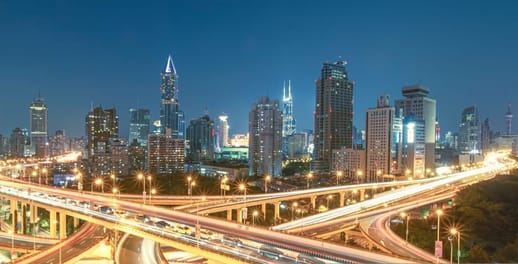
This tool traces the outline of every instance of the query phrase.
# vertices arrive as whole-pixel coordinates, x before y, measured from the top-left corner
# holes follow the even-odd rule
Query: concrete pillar
[[[345,203],[345,192],[339,192],[339,202],[340,200],[339,205],[340,203],[339,207],[344,207]]]
[[[243,223],[243,221],[242,208],[241,208],[237,210],[237,222],[239,223]]]
[[[79,226],[80,220],[79,218],[75,218],[74,216],[73,221],[73,225],[74,229],[77,229]]]
[[[67,232],[66,227],[67,227],[66,220],[66,214],[65,214],[62,212],[60,212],[59,215],[59,238],[61,239],[65,239],[66,237]]]
[[[227,212],[227,221],[232,221],[232,209],[228,209]]]
[[[311,205],[311,207],[314,211],[316,208],[316,196],[311,196],[310,199]]]
[[[26,234],[27,232],[27,217],[26,213],[28,208],[29,208],[28,204],[26,204],[22,203],[21,206],[20,215],[20,219],[19,219],[21,226],[21,234]]]
[[[29,219],[30,223],[34,223],[36,222],[37,214],[37,210],[38,210],[37,206],[36,206],[32,204],[30,206],[30,214]]]
[[[280,219],[280,202],[275,202],[274,205],[274,220],[275,222],[279,220],[277,219]]]
[[[50,229],[50,238],[57,238],[57,212],[53,210],[51,210],[49,211],[50,219],[49,223]]]
[[[360,192],[360,200],[358,201],[364,201],[365,199],[365,189],[361,189]]]
[[[13,214],[17,211],[18,205],[18,204],[17,200],[16,200],[12,198],[9,199],[11,199],[10,202],[10,211],[11,215],[15,215]]]
[[[264,217],[264,220],[266,220],[266,203],[262,203],[264,204],[261,204],[261,211]]]

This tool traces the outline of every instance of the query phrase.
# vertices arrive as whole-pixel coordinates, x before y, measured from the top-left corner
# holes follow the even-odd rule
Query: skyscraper
[[[119,131],[118,115],[115,108],[107,109],[103,109],[100,105],[88,113],[86,117],[87,151],[89,158],[97,153],[108,152],[109,139],[111,138],[118,137]]]
[[[283,142],[283,151],[286,156],[287,154],[287,137],[293,135],[296,131],[296,122],[293,115],[293,98],[291,92],[291,82],[292,81],[288,80],[288,89],[286,94],[286,85],[283,81],[283,100],[282,98],[283,106],[283,128],[282,132]]]
[[[129,137],[129,141],[131,145],[135,139],[138,143],[143,146],[147,146],[148,135],[150,132],[150,109],[138,109],[130,108],[130,118]]]
[[[268,175],[275,177],[281,176],[282,156],[282,113],[277,100],[272,100],[268,97],[260,97],[257,103],[253,105],[249,115],[249,165],[250,175],[255,175],[259,176]]]
[[[366,115],[366,165],[365,174],[367,182],[375,182],[382,181],[383,175],[392,173],[391,165],[392,163],[391,156],[391,152],[393,144],[393,130],[395,109],[389,105],[389,95],[383,95],[378,98],[377,107],[368,109]]]
[[[346,70],[346,61],[338,61],[334,63],[324,62],[321,72],[321,77],[316,83],[316,88],[315,119],[314,124],[315,128],[314,135],[314,156],[311,168],[315,171],[329,171],[332,161],[332,151],[335,149],[348,148],[352,148],[352,130],[353,108],[353,82],[349,80]]]
[[[507,109],[507,111],[505,115],[506,125],[506,135],[512,135],[512,121],[513,115],[511,111],[511,105],[509,102]]]
[[[214,121],[210,119],[209,115],[204,115],[198,119],[192,120],[191,119],[190,124],[187,129],[187,138],[190,146],[188,156],[189,161],[194,163],[198,163],[204,160],[213,160],[215,151],[215,136]]]
[[[460,153],[468,153],[475,154],[480,152],[481,136],[481,127],[479,121],[479,114],[477,106],[471,106],[466,108],[462,111],[461,120],[459,127],[459,140],[458,145]]]
[[[170,174],[178,171],[183,173],[185,154],[185,140],[181,139],[173,139],[169,133],[164,134],[150,134],[148,137],[148,162],[149,164],[148,168],[150,173],[159,174]]]
[[[177,82],[178,78],[171,55],[169,55],[164,71],[161,74],[161,85],[160,89],[161,93],[160,122],[161,120],[161,134],[166,134],[166,130],[171,130],[171,135],[173,139],[179,138],[180,139],[184,139],[185,126],[184,113],[179,108],[179,102],[178,98],[179,90],[177,86]]]
[[[20,158],[24,157],[24,150],[26,142],[25,137],[22,130],[21,129],[17,127],[12,132],[10,138],[9,147],[9,154],[8,156],[12,158]]]
[[[217,131],[218,129],[217,138],[217,146],[218,150],[223,147],[229,146],[229,130],[228,117],[229,116],[224,113],[218,117],[218,122]]]
[[[44,99],[39,96],[35,98],[30,106],[30,135],[31,149],[34,154],[38,157],[43,157],[49,154],[48,151],[48,129],[47,118],[48,110],[45,104]]]
[[[481,129],[481,150],[483,154],[486,154],[490,148],[491,137],[491,133],[490,122],[488,118],[486,118],[482,124]]]
[[[403,120],[408,120],[407,117],[412,116],[412,119],[418,124],[422,122],[424,126],[425,153],[425,168],[431,170],[435,168],[435,141],[436,107],[436,101],[428,97],[429,89],[421,85],[413,85],[402,88],[402,93],[405,98],[401,99],[395,101],[396,116],[402,116]]]

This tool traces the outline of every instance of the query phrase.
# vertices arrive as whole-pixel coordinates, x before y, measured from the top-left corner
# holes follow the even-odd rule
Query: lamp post
[[[83,188],[82,178],[82,174],[80,172],[75,175],[77,176],[75,176],[78,183],[77,182],[78,191],[81,192]]]
[[[188,176],[187,179],[187,193],[190,198],[191,196],[191,181],[193,180],[191,176]]]
[[[457,264],[460,264],[460,245],[461,235],[460,230],[459,230],[455,228],[451,228],[450,231],[451,234],[455,236],[457,236]]]
[[[244,206],[242,210],[242,220],[246,221],[247,217],[247,209],[246,205],[247,199],[247,188],[246,183],[243,183],[239,185],[239,190],[244,192]]]
[[[310,182],[313,176],[314,175],[310,172],[309,174],[308,172],[307,179],[307,188],[308,190],[310,186]]]
[[[95,180],[95,184],[97,185],[101,185],[101,188],[103,194],[104,192],[104,180],[103,182],[102,178],[98,178]]]
[[[329,203],[330,201],[333,197],[333,195],[329,195],[326,197],[327,203],[327,208],[329,211],[329,205],[330,207]]]
[[[361,170],[358,170],[356,174],[357,178],[356,176],[357,180],[356,178],[356,183],[360,183],[360,178],[362,177],[363,173]]]
[[[157,192],[156,188],[153,188],[150,190],[149,199],[151,205],[151,200],[153,194],[154,196]]]
[[[291,207],[292,211],[292,220],[291,218],[292,222],[294,219],[294,215],[295,209],[298,205],[298,204],[297,202],[293,202],[292,205],[292,209]]]
[[[379,182],[382,174],[382,170],[378,169],[376,172],[376,177],[377,175],[376,179],[376,182]]]
[[[253,217],[252,225],[255,226],[255,219],[258,215],[258,211],[256,210],[254,210],[252,215]]]
[[[152,188],[153,190],[152,185],[152,177],[153,176],[149,175],[148,174],[147,179],[149,182],[149,199],[151,205],[151,198]],[[155,191],[156,193],[156,190]]]
[[[145,189],[146,184],[146,180],[143,174],[141,173],[140,172],[137,176],[137,177],[140,181],[141,179],[143,183],[143,203],[145,206],[146,202],[146,187]]]
[[[440,217],[443,213],[443,211],[442,209],[438,209],[436,210],[437,218],[437,240],[435,241],[440,241]],[[436,263],[439,263],[439,256],[436,256]]]
[[[342,171],[337,171],[336,176],[336,185],[340,184],[339,183],[339,180],[342,176]]]
[[[112,180],[112,189],[116,184],[116,178],[115,174],[111,174],[110,177]]]
[[[271,179],[271,176],[270,175],[266,175],[264,179],[265,183],[264,188],[265,193],[269,192],[268,191],[268,186],[267,188],[268,183]]]
[[[454,236],[450,235],[449,234],[448,239],[450,243],[450,264],[453,264],[453,237]]]
[[[405,236],[405,240],[408,244],[409,225],[409,214],[404,212],[401,212],[400,215],[402,218],[406,218],[406,229]]]
[[[29,177],[29,182],[32,183],[32,178],[35,178],[37,175],[37,171],[35,170],[33,170],[31,174],[32,176],[33,177]]]
[[[36,251],[36,241],[35,241],[37,229],[36,228],[39,221],[39,217],[38,219],[37,217],[33,223],[33,251]]]
[[[119,196],[120,199],[120,190],[116,187],[112,187],[112,192],[114,196],[114,198],[115,200],[117,193]]]
[[[14,232],[13,230],[9,230],[8,232],[11,236],[11,247],[10,258],[12,263],[14,263],[14,253],[15,255],[14,248]]]

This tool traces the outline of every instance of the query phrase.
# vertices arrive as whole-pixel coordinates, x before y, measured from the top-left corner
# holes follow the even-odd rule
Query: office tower
[[[235,147],[248,147],[249,145],[249,133],[245,134],[235,134],[231,137],[230,142],[230,146]]]
[[[411,113],[403,119],[402,126],[402,134],[401,155],[402,153],[401,162],[401,170],[405,176],[421,178],[425,176],[426,169],[425,164],[426,151],[425,150],[425,139],[426,129],[424,120],[415,118]]]
[[[314,129],[314,158],[312,162],[312,169],[315,171],[329,171],[332,159],[332,151],[335,149],[348,148],[352,148],[352,129],[353,107],[353,82],[349,80],[346,70],[346,61],[338,61],[334,63],[324,62],[321,72],[321,77],[316,83],[316,96]]]
[[[161,93],[160,121],[161,127],[161,134],[167,134],[166,130],[171,130],[171,137],[174,139],[184,139],[185,126],[184,113],[179,108],[179,102],[178,98],[179,90],[177,84],[178,78],[171,55],[169,54],[164,71],[161,74],[161,85],[160,89]]]
[[[109,139],[114,137],[118,137],[119,130],[118,119],[115,108],[107,109],[103,109],[100,105],[88,113],[86,117],[87,153],[89,158],[99,153],[108,151]]]
[[[128,111],[130,111],[129,139],[130,144],[135,140],[143,146],[147,146],[147,138],[150,131],[150,109],[139,109],[132,108]]]
[[[218,125],[217,127],[218,131],[217,135],[218,141],[217,139],[217,144],[218,152],[221,148],[229,146],[229,131],[228,116],[224,113],[218,117]]]
[[[47,118],[48,110],[45,104],[44,99],[39,96],[35,98],[30,106],[30,141],[32,152],[38,157],[44,157],[48,155],[48,129]]]
[[[358,183],[364,181],[365,174],[364,173],[365,164],[366,150],[362,149],[340,148],[342,149],[334,149],[332,157],[333,170],[336,172],[342,172],[342,176],[350,181]]]
[[[293,114],[293,98],[291,92],[291,82],[292,81],[288,80],[288,89],[286,93],[286,85],[283,81],[283,100],[282,98],[283,106],[283,127],[282,131],[283,141],[283,153],[287,156],[288,146],[288,137],[294,134],[296,130],[296,123]]]
[[[488,118],[486,118],[482,124],[481,129],[481,150],[483,154],[486,154],[489,150],[490,149],[491,133],[490,122]]]
[[[478,108],[475,106],[471,106],[466,108],[462,111],[461,120],[459,127],[459,135],[458,150],[462,153],[468,153],[475,154],[480,152],[480,145],[481,133],[480,128]]]
[[[15,128],[12,132],[10,137],[9,146],[9,154],[8,156],[12,158],[20,158],[24,157],[24,154],[26,142],[25,136],[20,128]]]
[[[257,103],[253,105],[249,115],[249,163],[250,175],[255,175],[259,176],[268,175],[275,177],[281,176],[282,154],[282,113],[279,107],[279,102],[276,100],[271,101],[269,97],[260,97]]]
[[[188,126],[186,135],[189,143],[189,151],[187,154],[187,161],[194,163],[198,163],[205,160],[213,160],[215,151],[215,136],[214,121],[210,119],[209,115],[205,115],[197,119],[190,121],[190,125]]]
[[[418,123],[423,123],[425,136],[425,168],[432,170],[435,168],[435,133],[436,111],[436,101],[428,97],[429,91],[426,87],[419,85],[414,85],[412,86],[402,87],[402,95],[406,98],[395,100],[396,116],[400,116],[405,119],[410,116]]]
[[[147,145],[145,146],[140,145],[136,139],[134,139],[130,144],[128,147],[128,155],[129,173],[130,175],[134,175],[138,173],[139,172],[145,171],[146,167],[146,157]],[[147,143],[147,138],[146,141]]]
[[[157,174],[171,174],[177,172],[183,172],[185,156],[185,139],[173,139],[169,129],[166,134],[152,134],[148,135],[148,169],[150,173]]]
[[[63,130],[57,130],[54,136],[49,137],[49,141],[50,153],[51,156],[61,155],[65,153],[66,151],[65,144],[66,146],[66,139],[65,134]]]
[[[129,171],[129,159],[127,143],[125,139],[119,138],[111,138],[109,146],[111,168],[109,168],[109,173],[121,176],[122,175],[128,175]],[[105,174],[100,174],[103,175]]]
[[[393,132],[395,109],[389,105],[389,95],[383,95],[378,98],[377,107],[368,109],[366,115],[366,163],[365,174],[367,182],[376,182],[383,181],[382,175],[391,174],[392,170],[391,166],[392,162],[391,151],[393,147]]]
[[[507,111],[505,115],[506,125],[506,135],[512,135],[512,121],[513,115],[511,111],[511,105],[509,102],[508,106]]]

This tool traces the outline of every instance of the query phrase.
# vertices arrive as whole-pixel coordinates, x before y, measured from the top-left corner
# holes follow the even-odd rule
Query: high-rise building
[[[402,157],[400,158],[401,162],[401,172],[404,172],[404,175],[410,177],[415,177],[419,178],[424,177],[426,172],[425,161],[426,156],[425,153],[425,124],[423,120],[415,118],[411,113],[403,119],[402,126],[402,136],[401,153]]]
[[[143,146],[147,146],[148,135],[150,132],[150,109],[138,109],[132,108],[128,111],[130,111],[130,118],[129,137],[129,141],[131,143],[135,140]]]
[[[150,173],[157,174],[171,174],[177,172],[183,172],[185,156],[185,139],[173,139],[170,133],[164,134],[150,134],[148,137],[148,169]]]
[[[342,176],[350,181],[357,182],[364,182],[364,174],[366,151],[362,149],[340,148],[342,149],[334,149],[332,158],[333,170],[337,172],[342,172]]]
[[[253,105],[249,115],[249,163],[250,175],[255,175],[259,176],[268,175],[275,177],[281,176],[282,156],[282,113],[277,100],[272,100],[268,97],[260,97],[257,103]]]
[[[214,121],[210,119],[209,115],[205,115],[196,120],[191,120],[186,133],[189,144],[189,151],[187,154],[187,161],[194,163],[198,163],[205,160],[213,160],[215,151],[215,136]]]
[[[229,128],[228,117],[229,116],[224,113],[218,117],[217,136],[217,144],[218,152],[222,149],[220,148],[226,147],[230,145],[229,138]]]
[[[507,111],[505,115],[506,125],[506,135],[512,135],[512,121],[513,115],[511,111],[511,105],[509,102],[507,109]]]
[[[184,113],[179,108],[179,101],[178,97],[179,91],[177,84],[178,78],[171,55],[169,55],[164,71],[161,74],[161,88],[160,86],[161,94],[160,121],[161,127],[161,134],[166,134],[167,129],[171,131],[171,135],[173,139],[184,139],[185,127]]]
[[[110,174],[121,175],[128,175],[129,171],[129,163],[128,148],[125,139],[119,138],[110,138],[110,155],[111,153],[110,159],[111,163]]]
[[[89,158],[99,153],[108,151],[109,139],[111,138],[118,137],[119,131],[118,117],[115,108],[107,109],[103,109],[100,105],[88,113],[86,117],[87,151]]]
[[[34,154],[38,157],[44,157],[48,155],[48,127],[47,118],[48,110],[43,98],[39,97],[35,98],[30,106],[30,136],[31,148]]]
[[[410,116],[418,123],[423,123],[424,127],[425,153],[425,168],[432,170],[435,168],[435,140],[436,136],[435,132],[436,124],[436,101],[428,97],[429,89],[421,85],[413,85],[402,88],[402,93],[405,98],[401,99],[395,101],[396,116],[400,116],[404,119]]]
[[[333,149],[352,148],[352,130],[353,108],[353,82],[349,80],[346,70],[346,61],[338,61],[334,63],[324,62],[321,72],[321,77],[316,83],[316,94],[314,130],[314,157],[311,168],[315,171],[329,171],[331,167]]]
[[[9,154],[8,156],[12,158],[20,158],[24,157],[24,154],[26,142],[25,136],[20,128],[15,128],[12,132],[10,137],[9,148],[10,146]]]
[[[286,94],[286,85],[283,81],[283,100],[282,98],[283,106],[283,127],[282,131],[283,141],[283,152],[287,155],[288,141],[288,136],[293,135],[296,131],[296,122],[293,115],[293,98],[291,92],[291,82],[292,81],[288,80],[288,89]]]
[[[50,153],[51,156],[61,155],[65,153],[66,151],[66,147],[65,149],[66,144],[66,140],[65,133],[63,130],[57,130],[54,136],[49,137],[49,141]]]
[[[481,128],[479,121],[479,114],[477,106],[471,106],[466,108],[462,111],[461,120],[459,127],[459,135],[458,150],[462,153],[469,153],[473,154],[480,153]]]
[[[368,109],[366,115],[366,160],[365,177],[368,182],[377,182],[383,180],[383,175],[390,174],[392,173],[392,160],[391,151],[393,147],[393,132],[395,109],[389,105],[389,95],[383,95],[378,98],[377,107]]]
[[[490,147],[491,139],[491,133],[490,122],[488,118],[486,118],[482,124],[481,129],[481,150],[483,154],[485,154],[489,151]]]
[[[249,133],[245,134],[235,134],[231,137],[230,142],[230,146],[235,147],[248,147],[249,145]]]
[[[129,173],[130,175],[134,175],[139,172],[145,171],[146,167],[146,156],[147,146],[141,146],[135,138],[130,144],[128,147],[128,157]]]

